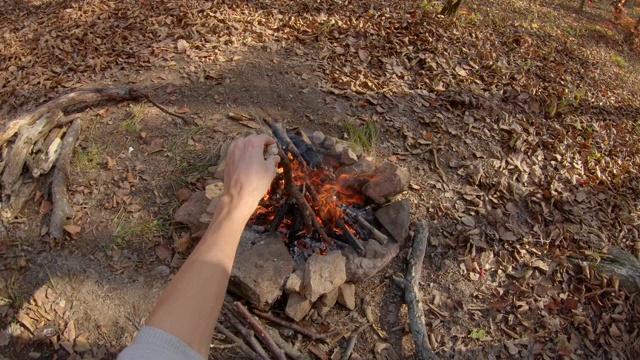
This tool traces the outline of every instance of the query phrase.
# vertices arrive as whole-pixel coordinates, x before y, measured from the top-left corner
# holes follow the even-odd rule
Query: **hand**
[[[246,208],[250,215],[255,209],[261,198],[265,195],[269,188],[273,179],[277,173],[276,165],[280,160],[279,155],[272,156],[265,160],[264,155],[265,147],[276,142],[273,138],[264,134],[259,135],[252,135],[245,138],[238,139],[232,144],[227,156],[224,177],[224,194],[229,196],[236,206]]]

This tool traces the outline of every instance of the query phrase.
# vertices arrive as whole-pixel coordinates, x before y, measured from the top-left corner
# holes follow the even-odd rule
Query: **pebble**
[[[312,133],[311,139],[314,144],[322,144],[325,140],[326,137],[324,133],[320,131],[316,131]]]

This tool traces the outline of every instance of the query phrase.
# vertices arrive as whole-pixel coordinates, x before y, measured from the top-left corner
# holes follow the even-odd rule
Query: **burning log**
[[[350,221],[360,226],[366,233],[369,238],[372,238],[378,242],[383,245],[388,242],[388,237],[381,232],[377,229],[361,216],[353,210],[345,206],[344,211]]]

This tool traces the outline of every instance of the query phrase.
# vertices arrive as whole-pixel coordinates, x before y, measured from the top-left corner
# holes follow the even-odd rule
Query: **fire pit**
[[[265,121],[278,143],[268,151],[280,155],[279,173],[248,224],[241,241],[230,280],[229,290],[245,298],[258,309],[267,310],[284,292],[289,297],[285,311],[290,318],[298,321],[305,317],[314,305],[318,315],[323,315],[337,302],[350,309],[355,307],[354,283],[369,278],[386,265],[397,255],[399,247],[406,237],[409,221],[409,199],[393,201],[396,196],[406,190],[409,174],[399,166],[386,162],[376,166],[372,159],[363,157],[361,148],[355,144],[316,132],[309,134],[298,128],[287,129],[281,124]],[[189,223],[193,232],[201,231],[193,223],[194,208],[203,213],[200,221],[207,222],[215,208],[215,203],[222,190],[221,178],[224,170],[224,150],[223,159],[213,171],[218,180],[213,180],[204,194],[194,194],[174,215],[175,220]],[[192,201],[201,203],[195,206]]]

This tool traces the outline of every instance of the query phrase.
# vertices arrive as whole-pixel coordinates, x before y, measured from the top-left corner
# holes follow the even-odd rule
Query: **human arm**
[[[224,191],[207,230],[197,246],[161,295],[148,320],[147,325],[161,330],[178,338],[206,358],[216,322],[221,310],[237,247],[245,225],[260,200],[264,196],[277,172],[275,165],[280,159],[276,156],[264,159],[264,147],[275,142],[271,137],[264,135],[257,135],[237,140],[227,155],[225,171]]]

